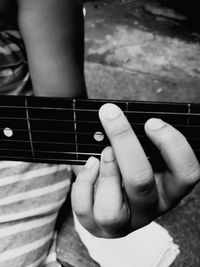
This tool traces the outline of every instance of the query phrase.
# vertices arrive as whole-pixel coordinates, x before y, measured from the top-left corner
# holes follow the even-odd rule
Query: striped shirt
[[[55,225],[59,209],[65,200],[70,187],[71,179],[71,168],[65,165],[41,164],[19,162],[1,161],[0,164],[0,267],[60,267],[61,265],[57,262],[56,255],[56,232]],[[24,90],[24,83],[28,74],[24,48],[19,34],[15,31],[0,31],[0,92],[10,94],[23,94],[28,92]]]

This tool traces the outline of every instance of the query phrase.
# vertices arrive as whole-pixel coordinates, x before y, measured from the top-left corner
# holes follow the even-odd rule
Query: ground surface
[[[198,10],[200,10],[200,4],[195,0],[191,5],[190,1],[172,1],[134,0],[106,0],[86,2],[87,13],[86,22],[86,76],[90,98],[122,99],[168,101],[173,102],[200,102],[200,37],[198,25]],[[200,267],[200,185],[175,209],[158,220],[169,232],[180,247],[181,253],[174,264],[173,267]],[[92,267],[96,265],[90,261],[77,236],[73,231],[72,220],[70,216],[64,226],[62,237],[59,242],[59,248],[60,258],[64,261],[66,266],[83,267]]]

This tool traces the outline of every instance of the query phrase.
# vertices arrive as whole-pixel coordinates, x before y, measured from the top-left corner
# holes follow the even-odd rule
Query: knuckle
[[[77,204],[73,205],[73,209],[75,213],[78,217],[87,217],[88,215],[88,211],[87,207],[81,204],[75,205]]]
[[[189,168],[187,174],[184,175],[187,175],[187,179],[185,179],[185,185],[186,187],[190,185],[192,186],[196,184],[198,181],[199,183],[200,177],[200,166],[196,167],[192,166],[194,167]]]
[[[153,170],[150,168],[145,168],[147,169],[141,168],[135,172],[131,174],[131,173],[126,175],[126,179],[129,181],[133,181],[132,182],[136,191],[142,193],[146,194],[152,191],[155,185],[155,182]]]
[[[120,216],[120,211],[118,210],[109,209],[101,208],[100,207],[94,211],[94,218],[97,224],[103,227],[113,227],[119,224],[121,224],[122,216]]]

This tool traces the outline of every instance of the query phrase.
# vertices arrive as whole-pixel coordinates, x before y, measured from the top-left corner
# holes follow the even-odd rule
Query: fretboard
[[[62,98],[15,96],[6,96],[0,95],[0,160],[12,160],[34,162],[41,162],[71,164],[84,164],[90,156],[100,157],[101,152],[103,148],[109,145],[109,141],[101,125],[98,115],[99,108],[105,103],[115,103],[122,109],[131,124],[143,147],[147,155],[150,159],[154,158],[158,152],[145,135],[144,128],[144,123],[150,118],[160,118],[174,126],[185,135],[195,152],[198,158],[200,154],[200,104],[180,103],[121,101],[99,100],[83,100]]]

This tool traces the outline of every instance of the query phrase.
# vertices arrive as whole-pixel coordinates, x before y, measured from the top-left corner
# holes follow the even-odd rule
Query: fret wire
[[[190,124],[190,119],[189,115],[191,114],[191,104],[188,104],[188,111],[187,124],[188,128]]]
[[[129,109],[128,111],[129,108],[129,104],[130,103],[126,102],[126,109],[125,113],[124,113],[127,118],[129,117],[127,116],[128,114]]]
[[[31,151],[33,159],[36,158],[34,156],[34,152],[32,140],[31,128],[30,128],[29,113],[27,107],[27,98],[25,98],[25,105],[26,109],[25,112],[26,110],[27,123],[29,135],[30,144],[31,148]]]
[[[78,152],[78,144],[77,139],[78,141],[77,136],[77,126],[76,113],[75,108],[76,110],[76,99],[73,99],[73,109],[74,123],[75,138],[75,142],[76,152]],[[78,161],[78,157],[77,155],[77,159]]]

